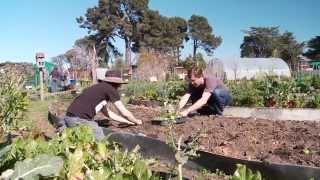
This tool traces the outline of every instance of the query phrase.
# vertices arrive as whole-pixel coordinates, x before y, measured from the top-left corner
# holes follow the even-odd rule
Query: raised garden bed
[[[246,118],[235,118],[199,116],[190,118],[186,118],[186,123],[174,125],[175,132],[179,135],[183,135],[186,140],[196,133],[200,131],[206,136],[201,138],[200,142],[202,149],[213,153],[248,160],[256,160],[268,162],[283,163],[320,167],[320,123],[316,122],[294,121],[275,121],[262,119]],[[132,106],[130,109],[137,117],[143,120],[144,124],[140,126],[133,126],[122,129],[119,129],[111,125],[111,129],[133,133],[145,134],[146,136],[166,141],[167,136],[167,128],[159,126],[152,125],[151,120],[154,117],[159,115],[159,111],[153,110],[151,108],[137,107]]]
[[[129,102],[127,103],[134,105],[140,106],[153,107],[158,107],[162,105],[162,103],[158,101],[154,100],[141,100],[129,99]]]
[[[185,118],[181,117],[168,118],[162,117],[156,117],[151,120],[151,124],[156,125],[167,126],[171,124],[180,124],[185,122],[186,120]]]
[[[177,135],[183,135],[186,140],[193,135],[201,131],[205,136],[200,139],[201,148],[206,151],[216,154],[247,160],[257,160],[266,162],[285,163],[320,167],[320,123],[313,121],[276,121],[263,119],[247,118],[235,118],[199,116],[195,116],[191,118],[186,118],[186,122],[182,124],[178,124],[174,125],[174,129]],[[129,106],[129,109],[139,118],[143,120],[144,124],[140,126],[131,126],[124,128],[118,128],[117,124],[112,122],[108,124],[110,128],[119,131],[144,134],[147,136],[165,141],[167,137],[168,128],[163,126],[152,125],[151,120],[155,117],[159,116],[160,112],[151,108],[136,106]],[[53,110],[57,107],[58,115],[63,115],[63,105],[60,102],[49,109]]]

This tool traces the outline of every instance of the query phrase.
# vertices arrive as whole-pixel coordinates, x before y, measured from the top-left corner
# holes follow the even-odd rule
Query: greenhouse
[[[245,79],[250,79],[259,77],[267,75],[274,75],[279,76],[290,77],[291,73],[289,67],[285,61],[279,58],[227,58],[225,59],[217,59],[211,60],[208,64],[207,72],[216,76],[221,77],[228,80]]]

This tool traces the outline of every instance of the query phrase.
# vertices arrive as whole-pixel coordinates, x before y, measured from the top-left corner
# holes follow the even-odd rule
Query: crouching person
[[[192,112],[196,111],[202,115],[222,115],[223,113],[224,107],[231,104],[232,98],[228,89],[223,83],[222,81],[217,78],[212,76],[208,76],[203,74],[203,69],[196,67],[191,70],[190,77],[190,82],[189,86],[188,91],[181,99],[179,103],[180,114],[183,116],[186,116]],[[183,109],[187,103],[190,98],[192,102],[192,104],[190,107]]]
[[[104,115],[108,117],[112,120],[133,125],[136,124],[142,124],[141,120],[135,118],[133,114],[128,110],[126,108],[120,99],[120,94],[119,96],[118,90],[121,85],[125,83],[122,79],[119,71],[110,70],[106,72],[106,75],[105,79],[101,79],[98,83],[84,90],[71,104],[68,108],[64,120],[64,125],[58,129],[61,131],[65,127],[73,127],[77,126],[81,124],[89,126],[93,131],[95,135],[97,140],[101,140],[105,137],[102,129],[93,119],[96,114],[101,111]],[[112,102],[116,108],[120,113],[122,115],[119,115],[114,112],[110,110],[109,106],[106,105]]]

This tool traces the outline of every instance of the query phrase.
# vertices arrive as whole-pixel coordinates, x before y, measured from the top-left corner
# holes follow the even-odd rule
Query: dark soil
[[[204,135],[200,139],[201,149],[207,151],[217,154],[237,158],[249,160],[255,160],[279,163],[286,163],[311,166],[320,167],[320,122],[292,121],[278,121],[249,118],[233,118],[209,116],[195,116],[187,119],[184,124],[178,124],[174,125],[174,130],[177,136],[182,135],[185,140],[189,139],[199,132]],[[124,128],[119,128],[119,125],[113,122],[109,123],[109,127],[116,130],[134,133],[142,133],[150,137],[159,139],[165,141],[167,137],[168,128],[164,126],[152,125],[150,120],[159,115],[159,111],[153,108],[137,106],[128,106],[136,117],[143,120],[144,124],[140,126],[132,126]],[[58,105],[60,113],[62,112],[61,105]]]
[[[140,106],[151,107],[155,107],[153,108],[161,106],[162,103],[158,101],[152,100],[137,100],[130,98],[128,103],[134,105]]]
[[[174,125],[174,129],[177,135],[183,135],[186,140],[200,132],[205,135],[199,140],[203,150],[218,154],[242,159],[263,161],[281,163],[287,163],[320,167],[320,122],[292,121],[277,121],[249,118],[233,118],[209,116],[195,116],[191,118],[187,118],[186,123]],[[154,117],[159,115],[159,111],[143,107],[130,107],[130,110],[145,123],[141,126],[133,126],[121,129],[111,126],[111,128],[134,133],[142,133],[150,137],[159,139],[166,140],[167,136],[168,128],[162,126],[152,125],[150,121]]]

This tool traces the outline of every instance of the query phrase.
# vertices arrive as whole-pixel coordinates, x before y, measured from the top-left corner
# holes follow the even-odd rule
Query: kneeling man
[[[183,116],[187,116],[191,112],[196,111],[203,115],[222,115],[224,107],[231,104],[232,98],[228,89],[223,83],[222,81],[215,77],[204,75],[203,70],[200,68],[196,67],[191,70],[190,77],[190,82],[189,86],[188,91],[181,99],[179,103],[180,114]],[[191,97],[192,104],[193,105],[185,109],[183,109],[186,104]]]

